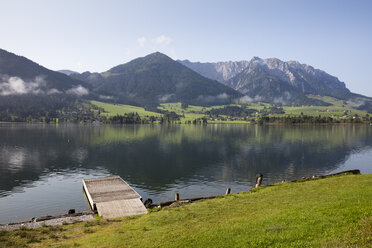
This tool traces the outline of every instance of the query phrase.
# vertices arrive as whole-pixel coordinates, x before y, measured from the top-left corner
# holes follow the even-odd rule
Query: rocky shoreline
[[[30,221],[4,224],[0,225],[0,230],[6,230],[8,231],[21,228],[25,228],[30,229],[37,228],[43,226],[53,226],[62,225],[65,223],[69,224],[74,223],[91,220],[95,218],[95,213],[91,212],[79,212],[81,213],[76,213],[60,215],[52,216],[44,216],[36,218],[32,218]]]

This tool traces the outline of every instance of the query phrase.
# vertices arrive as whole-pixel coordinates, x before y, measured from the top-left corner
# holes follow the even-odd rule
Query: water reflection
[[[32,194],[33,198],[39,199],[48,207],[48,201],[41,199],[47,189],[47,194],[59,194],[70,208],[85,209],[85,202],[75,200],[81,197],[81,177],[86,177],[115,174],[121,176],[137,189],[144,198],[151,197],[156,201],[169,200],[175,190],[183,197],[217,194],[223,192],[226,187],[232,187],[234,192],[248,189],[254,182],[255,175],[259,172],[265,174],[264,183],[268,184],[283,180],[290,180],[338,170],[351,155],[366,151],[367,156],[372,153],[372,126],[306,126],[302,127],[235,125],[180,126],[144,125],[122,126],[46,125],[15,125],[1,124],[0,129],[0,223],[8,220],[1,217],[3,210],[10,211],[11,206],[22,205],[24,200],[31,195],[29,188],[33,186],[40,195]],[[359,163],[350,163],[344,169],[361,168]],[[366,173],[372,173],[372,168],[368,165],[363,165],[361,169]],[[49,187],[41,187],[39,182],[50,181]],[[56,180],[56,175],[68,177],[70,180]],[[52,210],[56,203],[53,199],[48,208]],[[18,200],[10,204],[10,197],[14,197]],[[29,215],[34,216],[36,211],[30,211]]]

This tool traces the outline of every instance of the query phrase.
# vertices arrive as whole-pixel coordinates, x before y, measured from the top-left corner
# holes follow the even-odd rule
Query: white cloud
[[[7,95],[12,95],[33,94],[41,94],[45,92],[40,88],[46,85],[46,82],[44,81],[44,77],[40,76],[37,76],[34,81],[30,81],[26,82],[22,79],[18,77],[11,77],[4,75],[0,80],[0,95],[6,96]]]
[[[167,46],[171,44],[173,41],[173,39],[171,37],[163,35],[161,35],[157,37],[153,39],[152,38],[152,42],[157,45],[163,46]]]
[[[147,39],[145,37],[141,37],[137,39],[138,44],[140,47],[144,47],[146,43]]]
[[[217,99],[223,99],[221,100],[227,99],[231,96],[227,95],[229,94],[223,93],[216,96]]]
[[[113,96],[99,95],[99,97],[100,99],[109,100],[113,99]]]
[[[66,91],[67,95],[68,94],[79,96],[88,95],[89,93],[88,89],[84,88],[84,87],[80,85],[74,88],[72,88]]]
[[[30,81],[26,81],[18,77],[10,77],[6,75],[0,77],[0,96],[17,95],[32,94],[37,95],[44,94],[51,95],[64,93],[59,90],[54,88],[50,89],[46,89],[47,83],[44,76],[37,76],[34,80]],[[89,90],[80,85],[77,86],[69,89],[65,93],[74,95],[81,96],[89,94]]]
[[[274,103],[279,104],[285,105],[288,104],[290,99],[291,99],[291,95],[290,93],[286,91],[283,95],[279,97],[275,97],[273,100]]]
[[[238,103],[245,103],[258,102],[262,101],[262,97],[258,95],[253,97],[254,98],[252,98],[247,95],[245,96],[244,96],[240,98],[239,97]]]
[[[164,94],[166,95],[159,96],[159,101],[162,102],[167,102],[170,98],[171,100],[171,97],[175,94]]]
[[[57,94],[61,94],[62,92],[57,89],[53,88],[51,90],[50,88],[47,92],[48,95]]]
[[[199,95],[197,99],[200,101],[209,102],[226,102],[226,100],[230,98],[230,96],[229,95],[225,93],[222,93],[215,96],[207,95]]]

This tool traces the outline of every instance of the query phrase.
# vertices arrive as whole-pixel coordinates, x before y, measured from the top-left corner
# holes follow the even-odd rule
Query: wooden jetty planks
[[[123,216],[138,215],[147,213],[147,211],[142,202],[140,199],[130,199],[128,200],[121,200],[97,203],[97,208],[99,216],[101,216],[104,218],[113,218],[121,216]]]
[[[83,184],[84,190],[86,194],[90,204],[93,210],[97,210],[98,214],[104,218],[114,218],[116,217],[143,214],[147,213],[147,210],[143,204],[141,200],[141,196],[132,188],[119,176],[114,176],[110,177],[99,178],[89,179],[83,179]]]

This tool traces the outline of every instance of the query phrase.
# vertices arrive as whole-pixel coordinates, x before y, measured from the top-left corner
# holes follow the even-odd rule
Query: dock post
[[[152,205],[153,202],[152,199],[148,198],[150,199],[147,199],[144,203],[145,207],[148,208]]]
[[[177,193],[175,193],[175,201],[179,201],[180,197],[179,199],[179,194]]]
[[[259,187],[260,186],[261,186],[262,181],[263,177],[264,176],[260,173],[256,175],[256,183],[255,188]]]
[[[231,190],[230,188],[227,188],[225,194],[226,195],[230,194]]]

